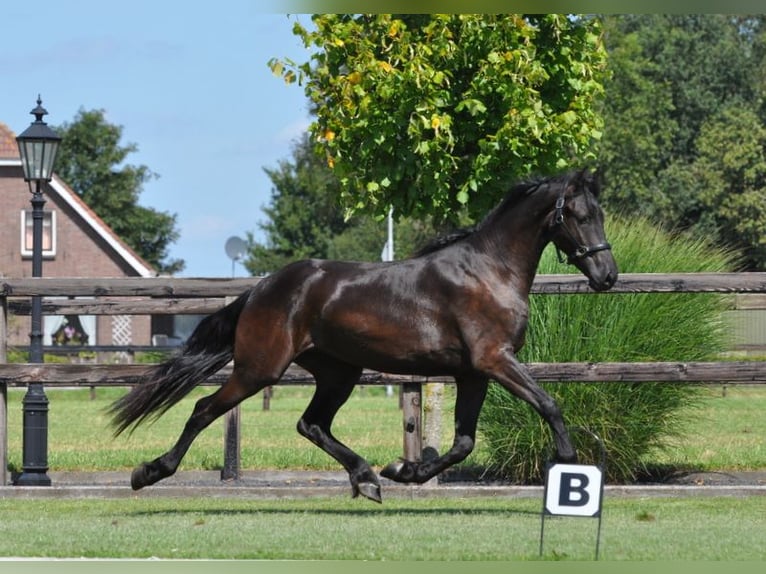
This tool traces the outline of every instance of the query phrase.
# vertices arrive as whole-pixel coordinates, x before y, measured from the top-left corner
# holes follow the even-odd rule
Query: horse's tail
[[[112,423],[116,428],[114,435],[118,435],[132,426],[136,427],[149,417],[158,418],[195,388],[199,384],[222,368],[232,359],[236,326],[240,315],[250,295],[248,290],[233,302],[202,320],[190,336],[179,354],[148,370],[136,386],[127,394],[113,403],[109,410],[113,417]]]

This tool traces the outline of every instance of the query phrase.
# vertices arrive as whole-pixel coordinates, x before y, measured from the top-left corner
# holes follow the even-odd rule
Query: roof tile
[[[7,125],[0,121],[0,159],[18,159],[20,157],[16,140],[16,136],[12,130]]]

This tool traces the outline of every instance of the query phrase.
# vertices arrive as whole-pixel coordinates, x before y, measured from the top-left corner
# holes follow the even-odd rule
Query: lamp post
[[[32,277],[42,277],[43,208],[45,201],[42,192],[42,184],[51,180],[53,173],[53,167],[61,138],[41,119],[48,113],[42,106],[42,101],[38,95],[37,106],[30,112],[36,119],[17,139],[25,180],[30,187],[33,220]],[[14,483],[21,486],[49,486],[51,481],[47,474],[48,401],[42,383],[33,382],[28,385],[23,401],[23,471]],[[43,363],[42,301],[40,295],[32,297],[29,363]]]

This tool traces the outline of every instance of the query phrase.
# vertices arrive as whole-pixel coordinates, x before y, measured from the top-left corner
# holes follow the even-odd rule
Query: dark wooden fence
[[[30,311],[29,297],[87,297],[92,299],[43,299],[44,314],[113,315],[208,314],[220,309],[226,302],[257,282],[255,278],[231,279],[130,278],[126,279],[58,278],[0,278],[0,469],[0,484],[6,484],[7,452],[7,390],[9,386],[25,386],[34,380],[48,386],[128,386],[134,384],[146,366],[125,364],[6,364],[8,314],[28,315]],[[564,363],[528,364],[533,376],[543,382],[599,382],[608,383],[631,382],[766,383],[766,361],[726,361],[722,362]],[[531,291],[535,294],[565,294],[590,293],[594,296],[617,296],[621,293],[682,293],[704,292],[727,293],[766,293],[766,273],[683,273],[679,274],[623,274],[613,289],[606,293],[594,294],[580,275],[542,275],[537,277]],[[425,382],[451,382],[451,379],[410,377],[365,371],[362,384],[401,385],[404,425],[404,457],[417,460],[422,449],[421,406],[421,385]],[[239,470],[239,412],[235,408],[227,417],[225,426],[223,478],[237,477]],[[279,384],[313,384],[313,378],[296,366],[292,366]],[[226,379],[226,368],[205,383],[216,386]]]

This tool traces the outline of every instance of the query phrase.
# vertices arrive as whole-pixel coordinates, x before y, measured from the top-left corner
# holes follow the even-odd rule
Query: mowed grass
[[[682,436],[671,441],[667,448],[649,455],[650,462],[662,464],[672,467],[705,470],[709,471],[766,469],[766,385],[730,385],[726,387],[717,386],[706,388],[698,405],[683,413],[684,423]]]
[[[384,499],[383,505],[343,496],[314,499],[164,498],[142,493],[126,498],[108,499],[0,498],[0,557],[111,558],[345,560],[538,560],[541,500],[496,498],[434,499]],[[604,560],[738,560],[761,561],[766,559],[766,496],[622,499],[605,497],[600,557]],[[51,470],[130,470],[136,463],[160,455],[175,441],[196,399],[213,389],[203,387],[152,425],[139,428],[132,436],[113,438],[105,408],[125,390],[99,388],[93,401],[88,390],[49,390],[50,409],[49,458]],[[651,463],[722,470],[766,467],[765,438],[766,388],[757,386],[717,386],[707,389],[698,409],[687,414],[687,436],[665,452],[653,453]],[[263,411],[260,396],[243,403],[243,467],[247,469],[296,468],[340,470],[335,462],[295,432],[295,424],[311,396],[311,388],[278,387],[269,411]],[[359,388],[338,415],[336,434],[379,467],[402,453],[402,419],[396,398],[386,397],[381,388]],[[543,560],[593,560],[597,520],[588,518],[548,518]],[[222,463],[223,423],[217,422],[200,437],[182,464],[182,469],[217,469]],[[21,467],[22,390],[9,391],[9,442],[12,466]],[[446,408],[443,445],[451,441],[451,416]],[[468,462],[482,464],[480,448]],[[446,393],[445,407],[453,401],[452,389]]]
[[[360,499],[334,498],[271,501],[234,499],[138,498],[123,499],[38,500],[0,499],[0,555],[17,557],[166,558],[329,560],[539,560],[540,500],[492,498],[388,500],[382,506]],[[766,497],[724,497],[638,500],[605,500],[600,558],[606,560],[766,560],[763,534],[766,529]],[[597,521],[591,518],[546,518],[544,560],[593,560]]]
[[[176,440],[197,399],[213,391],[209,386],[198,389],[158,420],[140,427],[131,435],[125,434],[114,438],[106,408],[126,390],[98,388],[92,401],[88,389],[47,391],[49,402],[49,464],[51,471],[96,470],[129,470],[142,461],[152,459],[166,451]],[[684,435],[663,450],[650,453],[647,465],[703,470],[766,469],[766,387],[757,385],[706,386],[698,406],[684,413]],[[341,470],[336,462],[296,432],[295,425],[310,400],[312,387],[275,387],[270,410],[264,411],[260,394],[242,404],[242,468],[247,469],[286,469]],[[380,387],[359,387],[338,414],[333,430],[335,435],[370,461],[374,468],[384,466],[402,455],[402,416],[396,397],[387,397]],[[219,420],[212,424],[196,441],[182,463],[181,470],[208,470],[221,468],[223,460],[223,421]],[[8,403],[9,463],[17,471],[22,465],[22,389],[10,389]],[[451,444],[454,389],[450,385],[445,393],[443,422],[442,449]],[[465,463],[482,466],[482,442],[479,436],[477,449]]]
[[[92,401],[89,389],[63,390],[46,390],[49,401],[49,465],[52,470],[124,470],[132,468],[139,462],[152,459],[166,451],[176,441],[197,399],[216,390],[211,387],[200,387],[158,420],[145,423],[133,432],[114,437],[107,410],[114,400],[125,393],[126,389],[98,388]],[[296,432],[296,424],[313,394],[313,387],[276,387],[269,411],[263,410],[262,396],[258,395],[242,404],[241,420],[242,424],[241,441],[242,463],[244,469],[318,469],[339,470],[339,464]],[[374,465],[385,465],[402,454],[402,420],[396,397],[386,397],[383,389],[359,387],[337,416],[333,430],[337,437],[357,449]],[[220,469],[223,462],[223,417],[215,422],[199,436],[183,461],[182,470]],[[9,465],[18,470],[22,463],[22,402],[24,390],[12,388],[9,392]]]

